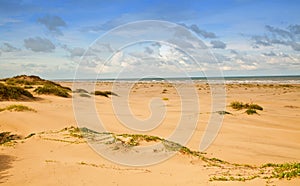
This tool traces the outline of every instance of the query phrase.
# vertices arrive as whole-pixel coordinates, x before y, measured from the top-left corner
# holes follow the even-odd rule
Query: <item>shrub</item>
[[[230,105],[233,109],[240,110],[244,108],[244,104],[242,102],[234,101],[233,103],[232,101]]]
[[[247,109],[245,112],[249,115],[258,114],[255,109]]]
[[[28,91],[24,89],[21,87],[13,86],[9,85],[5,85],[1,83],[0,84],[0,101],[3,100],[21,100],[32,99],[34,98],[32,94]]]
[[[243,109],[247,109],[246,112],[246,113],[250,115],[253,114],[257,114],[256,110],[263,110],[263,107],[260,106],[256,104],[251,103],[251,104],[248,103],[244,104],[243,102],[233,101],[235,102],[231,102],[230,106],[234,109],[239,110]]]
[[[10,134],[10,132],[3,132],[1,133],[0,134],[0,145],[11,141],[14,140],[21,139],[21,137],[17,135],[13,134]]]
[[[103,96],[105,97],[109,97],[107,96],[110,95],[119,96],[117,94],[110,91],[96,91],[91,94]]]
[[[68,94],[69,90],[70,89],[60,86],[59,86],[55,84],[46,84],[42,87],[38,87],[33,91],[36,92],[38,94],[50,94],[62,97],[70,97],[69,92]]]
[[[26,111],[31,111],[35,112],[37,111],[33,109],[23,105],[10,105],[4,108],[0,109],[0,111],[8,110],[9,111],[15,111],[19,112]]]

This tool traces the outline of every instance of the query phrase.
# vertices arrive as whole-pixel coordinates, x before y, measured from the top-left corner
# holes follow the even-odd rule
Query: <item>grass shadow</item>
[[[6,155],[0,155],[0,184],[5,182],[6,179],[10,176],[8,172],[8,169],[12,168],[12,163],[16,158],[14,156]]]

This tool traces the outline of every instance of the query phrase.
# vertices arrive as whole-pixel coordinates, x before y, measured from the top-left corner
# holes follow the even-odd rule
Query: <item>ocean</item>
[[[174,83],[178,82],[181,83],[186,81],[187,82],[193,81],[194,82],[205,83],[209,81],[210,83],[217,82],[223,82],[226,84],[300,84],[300,75],[294,75],[292,76],[240,76],[222,77],[224,78],[216,77],[212,77],[208,78],[204,77],[189,77],[191,78],[183,77],[185,78],[179,77],[157,78],[145,78],[137,79],[131,78],[115,79],[111,78],[95,79],[55,79],[54,81],[81,82],[116,82],[114,81],[121,82],[130,82],[134,81],[143,82],[170,82]]]

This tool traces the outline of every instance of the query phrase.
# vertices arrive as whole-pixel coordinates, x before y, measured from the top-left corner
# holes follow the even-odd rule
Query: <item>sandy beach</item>
[[[66,98],[49,95],[39,95],[32,93],[40,99],[33,101],[0,101],[1,108],[14,104],[22,104],[35,110],[37,112],[18,112],[4,111],[0,112],[0,131],[6,131],[23,137],[18,141],[0,146],[0,185],[7,185],[300,185],[299,177],[290,180],[274,178],[264,179],[263,171],[267,174],[268,170],[260,167],[268,163],[280,164],[285,163],[300,162],[300,119],[300,85],[260,84],[226,84],[226,112],[223,123],[218,135],[212,144],[206,149],[201,157],[186,153],[177,152],[175,156],[155,165],[141,167],[123,166],[110,161],[102,157],[86,143],[85,138],[78,138],[74,135],[69,135],[68,131],[73,130],[72,126],[77,127],[73,109],[72,98]],[[180,97],[172,85],[159,82],[142,82],[135,85],[131,90],[129,101],[133,114],[140,119],[146,119],[152,114],[148,104],[154,96],[161,99],[167,109],[165,117],[161,124],[151,131],[138,133],[162,138],[167,138],[175,128],[180,118]],[[209,86],[204,83],[195,84],[199,100],[199,109],[197,126],[186,147],[197,152],[209,119],[212,114],[218,114],[211,111],[211,91]],[[97,111],[107,130],[115,134],[137,134],[119,122],[112,106],[112,96],[107,97],[90,95],[92,96],[81,99],[94,99]],[[249,115],[243,110],[235,110],[228,105],[234,101],[257,104],[263,107],[262,111],[258,110],[257,114]],[[110,91],[112,86],[111,82],[98,82],[94,90]],[[219,178],[225,177],[242,178],[247,180],[213,180],[214,177]],[[72,82],[58,82],[62,85],[72,88]],[[33,135],[25,139],[29,134]],[[74,92],[72,96],[76,96]]]

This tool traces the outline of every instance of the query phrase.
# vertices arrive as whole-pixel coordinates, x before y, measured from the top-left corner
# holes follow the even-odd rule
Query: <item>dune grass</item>
[[[231,101],[230,107],[231,107],[236,110],[248,109],[244,112],[247,113],[249,115],[258,114],[257,111],[258,110],[262,111],[263,109],[264,108],[260,106],[260,105],[252,103],[248,104],[250,103],[245,103],[237,101],[233,101],[232,103]]]
[[[14,141],[12,140],[16,140],[21,139],[21,137],[15,134],[11,134],[10,132],[1,132],[0,135],[0,145],[8,143]]]
[[[109,95],[117,96],[119,95],[111,91],[95,91],[90,94],[93,94],[97,96],[100,96],[109,97]]]
[[[27,106],[23,105],[10,105],[4,108],[0,108],[0,112],[3,111],[7,110],[10,111],[22,112],[27,111],[35,112],[37,111]]]
[[[67,98],[71,97],[68,92],[70,92],[70,89],[69,88],[60,86],[60,85],[50,83],[48,84],[44,84],[43,87],[38,87],[33,91],[36,92],[38,94],[54,95]]]
[[[34,96],[28,91],[21,87],[13,86],[9,85],[5,85],[1,83],[0,84],[0,101],[7,100],[30,100],[34,99]]]

